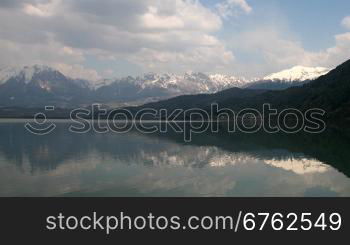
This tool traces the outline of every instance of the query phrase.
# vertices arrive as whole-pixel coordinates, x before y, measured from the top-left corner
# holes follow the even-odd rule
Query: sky
[[[212,74],[216,73],[239,76],[248,78],[259,77],[298,65],[314,67],[318,66],[332,68],[340,64],[350,58],[350,1],[344,0],[160,0],[0,0],[0,67],[9,66],[42,64],[51,66],[74,78],[83,78],[92,80],[133,75],[140,75],[148,72],[181,74],[190,71]]]

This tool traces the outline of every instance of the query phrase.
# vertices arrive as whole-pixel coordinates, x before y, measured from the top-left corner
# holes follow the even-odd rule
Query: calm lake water
[[[330,130],[320,135],[294,134],[295,135],[258,133],[254,134],[205,133],[194,135],[191,143],[185,143],[182,135],[173,132],[165,133],[142,134],[135,131],[124,134],[109,133],[103,134],[92,133],[78,134],[70,133],[68,129],[70,123],[61,121],[54,132],[45,136],[36,136],[26,131],[23,122],[3,120],[0,123],[0,196],[149,196],[153,197],[168,196],[247,196],[252,197],[275,196],[350,196],[350,137],[347,133]]]

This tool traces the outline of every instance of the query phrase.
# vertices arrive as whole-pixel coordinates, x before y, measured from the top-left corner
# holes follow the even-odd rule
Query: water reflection
[[[0,196],[350,196],[349,145],[349,137],[344,132],[328,131],[321,135],[251,134],[229,134],[222,132],[214,134],[210,133],[194,135],[192,143],[184,143],[182,135],[171,132],[164,134],[143,134],[133,131],[127,134],[100,134],[90,133],[78,135],[68,132],[69,124],[64,122],[59,123],[56,131],[49,135],[39,137],[26,132],[21,121],[0,122]]]

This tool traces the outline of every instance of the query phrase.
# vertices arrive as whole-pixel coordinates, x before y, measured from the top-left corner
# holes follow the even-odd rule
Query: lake
[[[98,197],[102,196],[113,197],[215,197],[219,196],[246,197],[317,197],[350,196],[350,137],[348,133],[330,129],[321,134],[267,134],[262,132],[253,134],[228,133],[221,129],[218,133],[207,132],[193,135],[191,142],[184,142],[183,135],[170,131],[166,133],[140,133],[135,130],[122,134],[110,132],[102,134],[93,132],[82,134],[71,133],[68,129],[71,123],[64,121],[56,121],[57,127],[51,134],[40,136],[29,133],[24,127],[24,122],[19,120],[0,120],[0,196],[12,197],[21,196],[35,196]]]

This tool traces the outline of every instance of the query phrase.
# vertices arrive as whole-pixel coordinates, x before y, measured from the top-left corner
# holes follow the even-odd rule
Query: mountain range
[[[326,74],[301,86],[291,87],[287,89],[275,91],[271,90],[255,89],[232,88],[213,94],[191,95],[181,96],[158,102],[153,103],[149,103],[139,107],[132,107],[128,108],[135,113],[140,110],[145,108],[158,110],[167,108],[168,114],[177,109],[181,109],[185,110],[195,108],[201,109],[210,112],[211,106],[214,103],[218,104],[220,108],[228,108],[237,111],[246,108],[252,108],[261,111],[263,104],[269,104],[275,109],[280,110],[290,108],[294,108],[303,111],[314,108],[323,109],[327,113],[326,117],[330,119],[341,121],[341,119],[350,120],[350,59],[348,61],[340,65],[333,70]],[[274,77],[278,77],[275,73]]]
[[[52,105],[61,108],[67,108],[88,105],[94,103],[99,103],[111,107],[117,107],[141,105],[146,103],[155,102],[183,95],[204,94],[216,94],[231,88],[238,88],[250,90],[280,90],[292,87],[301,86],[329,72],[329,69],[318,67],[313,68],[298,66],[258,79],[248,79],[219,74],[209,75],[202,73],[189,72],[182,75],[148,73],[143,76],[133,77],[132,76],[116,79],[102,79],[98,81],[92,81],[70,78],[59,71],[47,66],[37,65],[32,66],[14,67],[0,69],[0,107],[24,107],[29,108],[42,107],[48,105]]]

